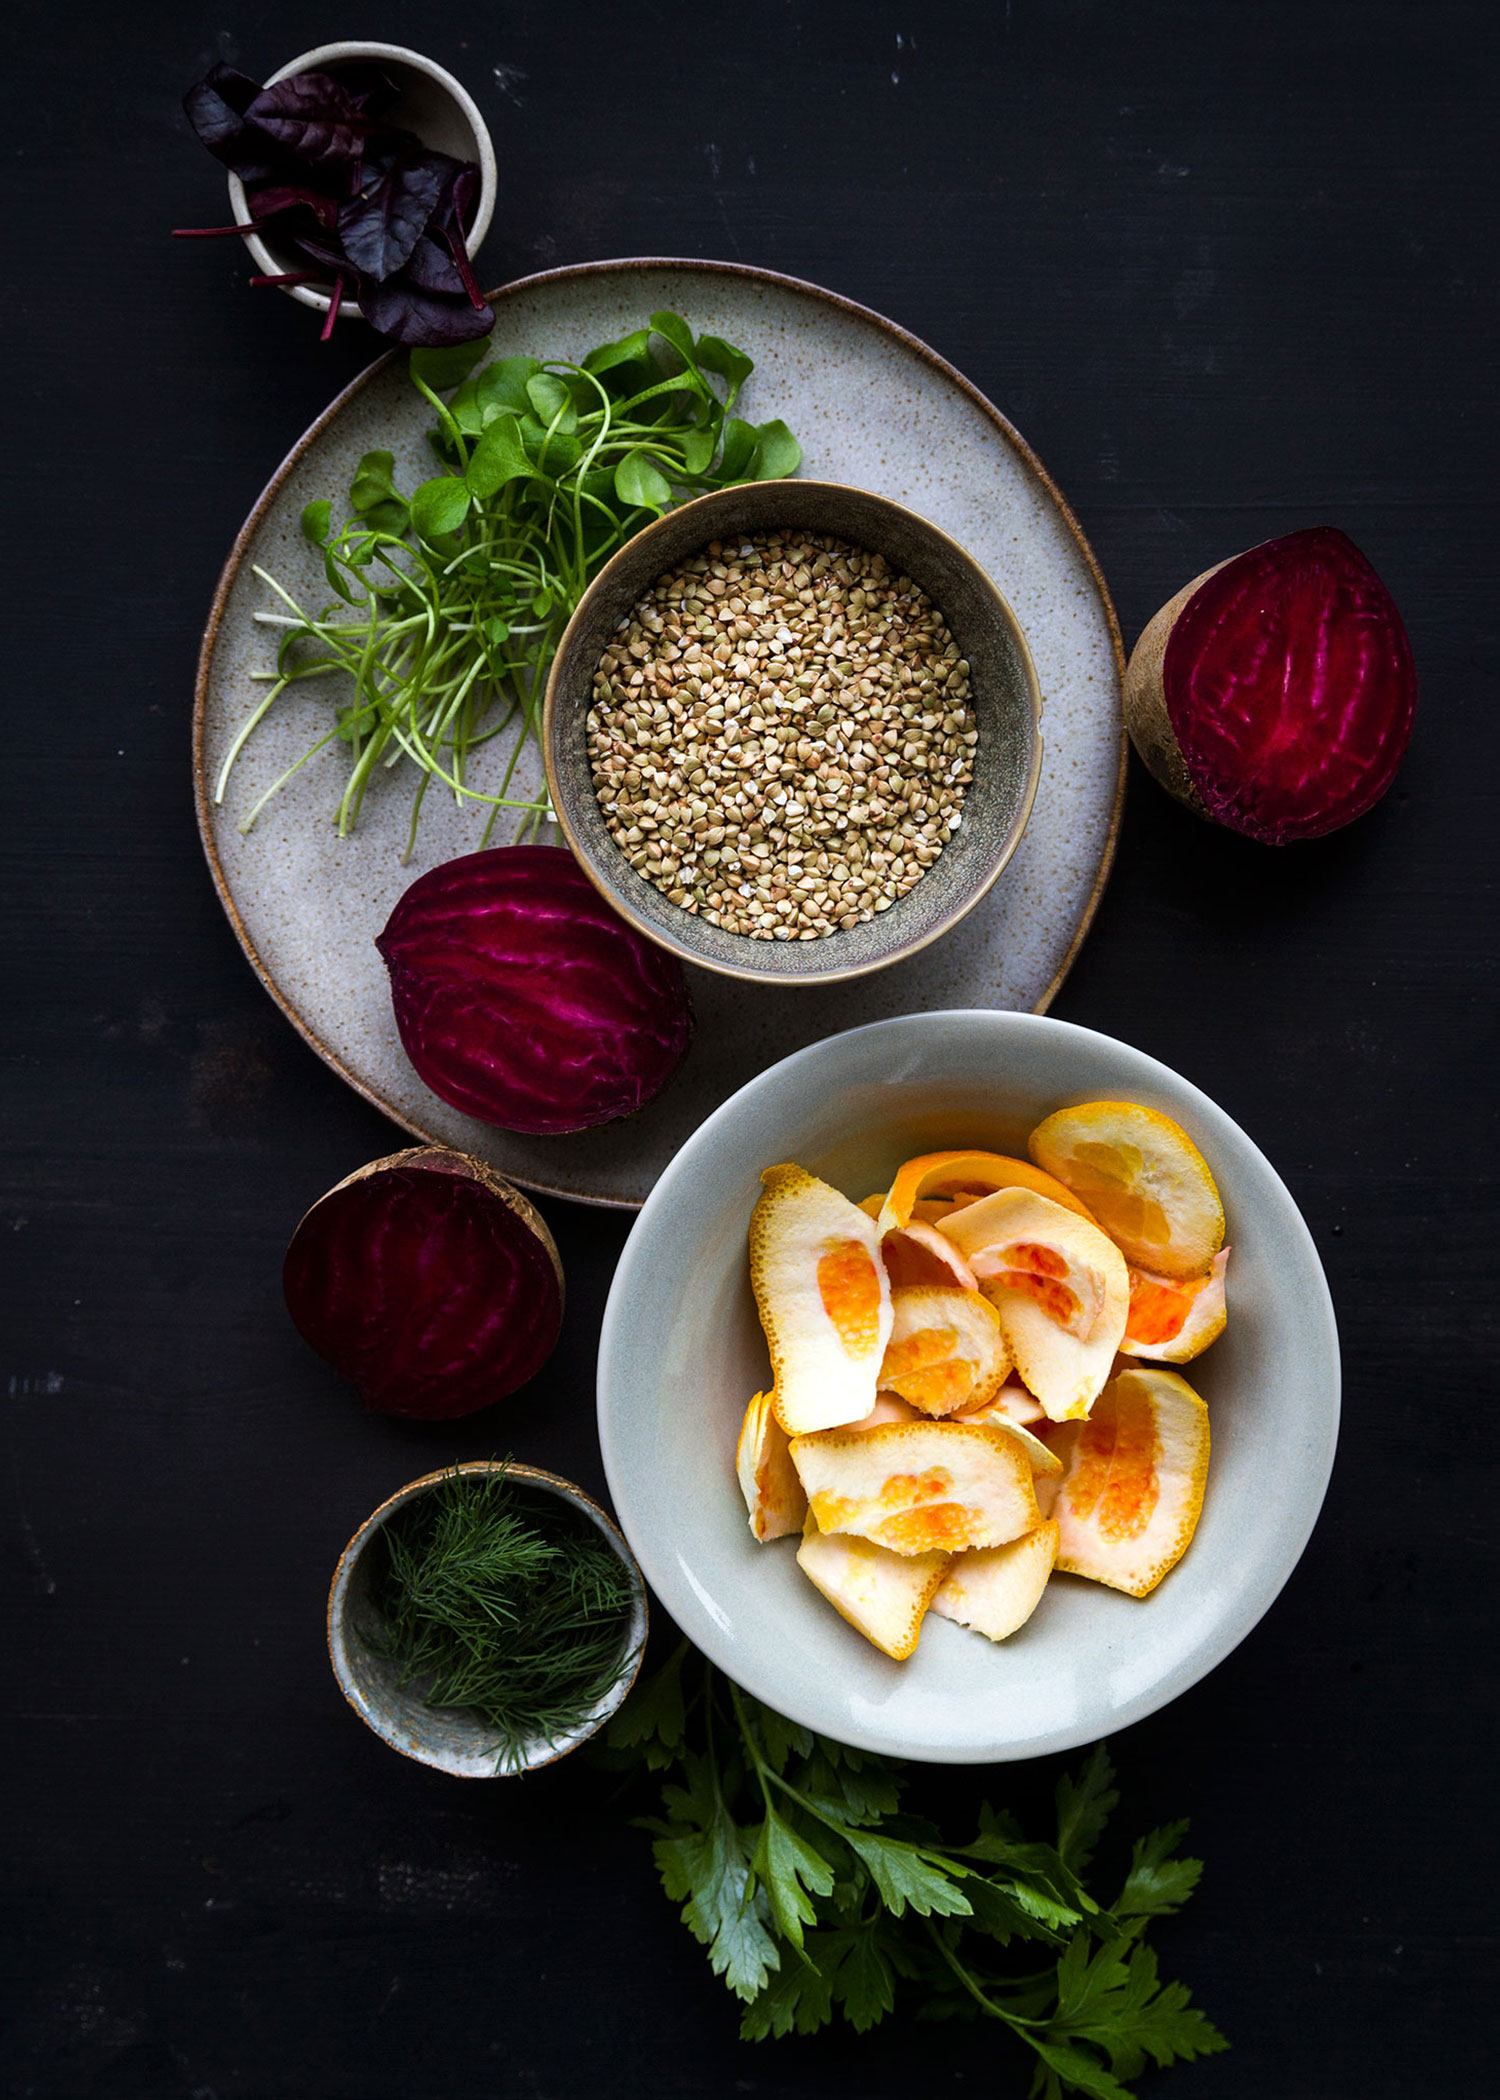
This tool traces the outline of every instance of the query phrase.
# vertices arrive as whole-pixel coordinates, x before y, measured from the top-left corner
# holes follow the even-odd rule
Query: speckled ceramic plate
[[[1316,1249],[1290,1193],[1249,1137],[1201,1091],[1150,1057],[1114,1039],[1048,1017],[997,1011],[913,1014],[815,1043],[758,1077],[708,1119],[667,1168],[635,1225],[617,1268],[603,1324],[597,1377],[602,1455],[618,1520],[659,1600],[696,1647],[774,1709],[833,1738],[888,1754],[956,1763],[1018,1759],[1069,1750],[1152,1713],[1208,1674],[1269,1610],[1311,1535],[1333,1463],[1339,1415],[1340,1360],[1332,1306]],[[1229,1321],[1222,1337],[1183,1371],[1210,1411],[1212,1448],[1202,1517],[1182,1562],[1143,1600],[1074,1576],[1054,1576],[1031,1620],[1000,1645],[930,1616],[911,1660],[893,1663],[845,1623],[799,1572],[792,1539],[756,1544],[735,1477],[735,1444],[747,1399],[769,1381],[769,1362],[751,1294],[745,1233],[766,1164],[794,1159],[857,1199],[888,1184],[903,1158],[969,1145],[1023,1156],[1034,1124],[1060,1106],[1098,1098],[1137,1101],[1180,1120],[1204,1152],[1222,1193],[1227,1216]]]
[[[376,447],[395,453],[399,477],[422,478],[428,412],[407,382],[401,357],[378,361],[332,404],[279,468],[236,541],[211,611],[199,666],[194,753],[200,828],[220,896],[250,960],[291,1021],[332,1067],[413,1136],[477,1153],[526,1186],[595,1203],[639,1205],[683,1142],[737,1087],[791,1051],[846,1027],[915,1010],[954,1007],[1044,1008],[1064,976],[1095,908],[1112,856],[1123,777],[1119,633],[1102,575],[1065,502],[1023,440],[984,397],[925,345],[876,314],[808,284],[731,264],[646,260],[582,265],[517,281],[495,296],[494,353],[576,356],[667,306],[746,349],[757,364],[741,403],[751,420],[781,416],[800,436],[808,473],[882,493],[923,514],[960,542],[989,571],[1025,629],[1043,691],[1041,779],[1028,827],[1008,868],[982,905],[942,940],[879,974],[822,988],[774,989],[690,971],[698,1027],[689,1055],[665,1092],[636,1118],[565,1138],[533,1138],[495,1130],[451,1110],[420,1082],[401,1049],[374,937],[416,872],[478,846],[485,813],[427,797],[414,863],[401,866],[412,783],[390,774],[367,797],[357,835],[340,842],[331,824],[342,777],[337,746],[301,770],[243,836],[237,824],[269,785],[327,728],[327,697],[315,682],[285,696],[242,753],[221,808],[210,794],[231,739],[263,690],[250,676],[272,662],[273,632],[253,619],[273,602],[254,564],[321,605],[327,595],[318,558],[299,533],[300,511],[315,497],[341,498],[360,455]],[[529,751],[516,779],[541,785],[540,755]]]

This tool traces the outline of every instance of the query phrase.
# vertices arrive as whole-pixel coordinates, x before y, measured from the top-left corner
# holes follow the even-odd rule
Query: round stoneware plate
[[[221,807],[211,793],[234,733],[265,691],[250,675],[272,664],[276,631],[254,617],[277,606],[255,565],[319,610],[329,598],[319,557],[299,533],[303,506],[330,497],[340,517],[352,472],[365,450],[391,450],[403,487],[432,471],[424,440],[431,414],[407,382],[403,355],[380,360],[333,403],[280,467],[237,539],[215,598],[200,659],[194,748],[200,828],[219,893],[253,966],[306,1040],[345,1078],[415,1137],[473,1152],[526,1186],[601,1204],[639,1205],[686,1137],[732,1092],[768,1064],[840,1028],[922,1008],[1043,1008],[1063,977],[1094,910],[1113,848],[1123,776],[1119,635],[1103,578],[1065,503],[1018,434],[961,376],[917,340],[875,314],[810,285],[739,266],[673,260],[588,264],[518,281],[497,294],[493,353],[576,357],[667,307],[744,348],[757,365],[740,403],[750,420],[783,417],[803,442],[805,473],[882,493],[921,513],[961,543],[991,574],[1025,630],[1043,690],[1041,783],[1018,851],[986,901],[940,942],[889,969],[850,984],[777,990],[690,970],[698,1028],[686,1061],[658,1100],[629,1120],[564,1138],[523,1137],[475,1122],[445,1105],[418,1080],[400,1045],[374,937],[417,872],[479,846],[486,812],[428,793],[413,862],[401,866],[413,782],[407,769],[384,776],[367,797],[357,833],[340,842],[332,825],[343,773],[337,744],[296,774],[244,835],[237,826],[271,783],[329,728],[329,690],[316,680],[286,693],[242,752]],[[540,755],[529,750],[516,776],[524,794],[542,785]],[[482,756],[503,767],[500,741]]]
[[[751,1082],[705,1122],[663,1173],[629,1236],[608,1301],[599,1355],[599,1425],[617,1517],[655,1592],[686,1635],[743,1687],[793,1719],[850,1745],[941,1763],[1003,1761],[1068,1750],[1148,1715],[1199,1681],[1257,1624],[1293,1570],[1315,1522],[1333,1462],[1339,1407],[1339,1355],[1333,1313],[1318,1255],[1293,1199],[1257,1147],[1208,1097],[1153,1059],[1114,1040],[1060,1021],[1008,1012],[931,1012],[874,1024],[805,1048]],[[745,1234],[765,1166],[794,1160],[857,1199],[887,1185],[905,1157],[964,1144],[1024,1156],[1028,1132],[1054,1108],[1098,1098],[1137,1101],[1178,1119],[1199,1145],[1216,1176],[1227,1214],[1229,1321],[1224,1335],[1183,1372],[1210,1409],[1212,1449],[1203,1515],[1184,1559],[1142,1600],[1077,1577],[1054,1575],[1032,1619],[1002,1645],[929,1615],[911,1660],[891,1662],[843,1621],[797,1569],[794,1539],[759,1545],[749,1532],[733,1461],[745,1403],[769,1382],[769,1363],[750,1288]]]

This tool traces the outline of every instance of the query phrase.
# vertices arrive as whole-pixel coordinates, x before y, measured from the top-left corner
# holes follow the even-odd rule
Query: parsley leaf
[[[746,2041],[813,2033],[838,2018],[863,2034],[907,2001],[921,2019],[982,2018],[998,2022],[1034,2053],[1034,2100],[1134,2100],[1128,2082],[1148,2067],[1191,2061],[1228,2046],[1179,1982],[1162,1983],[1146,1936],[1151,1918],[1177,1910],[1197,1885],[1201,1863],[1176,1855],[1187,1825],[1174,1823],[1137,1841],[1118,1902],[1107,1911],[1082,1883],[1117,1796],[1104,1747],[1057,1789],[1057,1844],[1028,1840],[1012,1816],[983,1806],[974,1838],[952,1845],[936,1827],[902,1812],[903,1766],[820,1738],[740,1692],[703,1663],[686,1689],[685,1648],[635,1691],[609,1726],[605,1761],[674,1772],[662,1791],[663,1816],[649,1822],[663,1883],[726,1985],[745,2002],[739,2031]],[[1013,1941],[1029,1958],[996,1971]],[[1052,1966],[1036,1968],[1037,1948],[1050,1949]]]

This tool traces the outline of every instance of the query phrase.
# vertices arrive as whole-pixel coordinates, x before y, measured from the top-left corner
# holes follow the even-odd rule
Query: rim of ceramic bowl
[[[601,1325],[598,1353],[598,1426],[606,1479],[623,1521],[639,1531],[641,1566],[661,1605],[712,1664],[744,1689],[792,1720],[863,1750],[925,1762],[955,1764],[1001,1763],[1067,1752],[1133,1724],[1169,1705],[1216,1669],[1263,1620],[1295,1571],[1317,1524],[1335,1463],[1341,1410],[1342,1367],[1336,1314],[1321,1257],[1301,1208],[1268,1156],[1229,1111],[1174,1067],[1121,1038],[1055,1017],[1011,1009],[957,1008],[892,1016],[823,1038],[789,1054],[738,1088],[683,1142],[643,1204],[617,1263]],[[1101,1726],[1067,1724],[1016,1749],[1006,1742],[965,1747],[893,1738],[882,1731],[878,1714],[838,1725],[788,1692],[762,1658],[738,1653],[728,1624],[674,1539],[660,1525],[642,1527],[631,1518],[638,1501],[625,1420],[615,1389],[647,1240],[664,1215],[671,1217],[699,1163],[752,1095],[775,1095],[791,1068],[830,1057],[834,1045],[886,1040],[888,1064],[899,1065],[906,1032],[958,1022],[1103,1047],[1140,1065],[1137,1079],[1169,1101],[1184,1099],[1210,1128],[1222,1124],[1259,1161],[1274,1201],[1306,1260],[1309,1311],[1328,1374],[1327,1403],[1316,1425],[1316,1442],[1301,1458],[1305,1483],[1296,1518],[1277,1553],[1231,1601],[1211,1636],[1188,1648],[1169,1671],[1126,1698]]]
[[[221,625],[232,592],[259,529],[290,475],[346,408],[404,352],[396,345],[380,354],[349,382],[303,432],[269,477],[233,541],[218,578],[204,628],[195,671],[191,763],[200,843],[220,905],[241,949],[269,997],[307,1046],[361,1098],[422,1144],[439,1145],[445,1141],[426,1124],[402,1112],[353,1071],[296,1008],[256,946],[229,885],[214,834],[212,791],[205,755],[211,677]],[[493,305],[524,298],[541,287],[582,281],[620,271],[700,272],[784,288],[870,324],[952,383],[1018,454],[1056,508],[1087,569],[1105,615],[1117,680],[1124,680],[1125,654],[1117,612],[1099,560],[1064,494],[1027,440],[979,387],[925,341],[885,315],[827,287],[761,266],[710,258],[639,255],[568,264],[520,277],[485,294]],[[1064,955],[1033,1011],[1043,1015],[1067,978],[1094,923],[1119,847],[1128,772],[1128,739],[1122,718],[1118,726],[1116,779],[1108,826],[1089,892]],[[528,1176],[520,1184],[536,1192],[602,1208],[639,1211],[639,1202],[583,1194]]]
[[[644,1574],[631,1547],[609,1515],[577,1485],[552,1472],[511,1461],[477,1460],[446,1466],[407,1483],[381,1503],[362,1524],[342,1551],[329,1590],[326,1612],[326,1640],[333,1673],[348,1704],[373,1733],[402,1756],[455,1777],[513,1777],[554,1764],[593,1736],[624,1702],[640,1670],[650,1625]],[[614,1685],[580,1726],[559,1741],[537,1740],[519,1766],[494,1763],[493,1769],[477,1773],[421,1751],[396,1731],[395,1724],[374,1707],[356,1682],[349,1660],[349,1645],[358,1638],[346,1618],[349,1586],[364,1550],[396,1511],[454,1476],[501,1474],[554,1494],[586,1514],[605,1537],[629,1576],[632,1594],[625,1658]]]
[[[497,192],[497,169],[491,136],[475,101],[459,81],[437,62],[412,49],[387,42],[348,40],[319,45],[288,62],[266,78],[267,88],[297,73],[332,63],[389,60],[426,75],[451,96],[473,134],[481,179],[480,192],[474,216],[465,236],[471,255],[482,243],[491,225]],[[257,232],[244,235],[244,247],[265,275],[278,275],[286,258],[276,256]],[[326,315],[332,301],[329,294],[305,285],[276,287],[303,305]],[[242,180],[232,172],[227,180],[230,203],[236,225],[249,226],[251,215]],[[349,299],[340,304],[339,317],[362,318],[357,303]]]
[[[852,494],[916,528],[971,574],[982,594],[992,603],[1016,650],[1029,703],[1030,729],[1026,778],[1018,806],[1000,846],[984,874],[937,921],[870,960],[792,973],[707,954],[689,938],[677,938],[634,908],[628,895],[610,885],[596,869],[594,848],[579,833],[561,792],[555,748],[561,733],[559,692],[574,632],[586,626],[599,599],[608,595],[622,574],[650,568],[649,549],[658,538],[680,536],[684,520],[702,520],[704,544],[715,537],[712,520],[744,497],[744,484],[713,491],[674,507],[632,536],[602,568],[579,601],[557,646],[544,695],[541,742],[549,796],[556,820],[575,859],[604,900],[653,944],[687,962],[722,976],[789,989],[815,988],[875,973],[920,951],[952,930],[983,900],[1005,869],[1024,836],[1039,787],[1043,754],[1041,688],[1026,635],[1010,604],[982,564],[955,538],[908,506],[854,484],[799,477],[749,484],[756,489],[791,488],[835,495]],[[747,957],[759,944],[744,940]]]

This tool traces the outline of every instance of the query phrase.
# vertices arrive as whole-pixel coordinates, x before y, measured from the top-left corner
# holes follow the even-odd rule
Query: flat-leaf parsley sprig
[[[1162,1983],[1145,1936],[1152,1918],[1176,1912],[1194,1891],[1202,1863],[1177,1855],[1187,1825],[1175,1824],[1137,1841],[1121,1891],[1106,1908],[1083,1882],[1117,1795],[1104,1746],[1057,1789],[1055,1838],[1028,1842],[1010,1815],[983,1807],[973,1839],[952,1844],[930,1822],[902,1812],[903,1767],[814,1735],[739,1690],[684,1648],[632,1695],[610,1725],[603,1757],[665,1774],[660,1815],[646,1820],[664,1887],[728,1988],[744,2002],[740,2033],[747,2040],[815,2031],[839,2016],[864,2033],[906,2000],[925,2018],[972,2017],[997,2020],[1034,2053],[1033,2096],[1132,2100],[1126,2079],[1228,2046],[1179,1982]]]
[[[219,803],[244,744],[285,690],[306,680],[339,674],[332,726],[256,800],[238,827],[246,832],[275,793],[320,751],[342,741],[350,766],[334,818],[341,837],[353,828],[374,775],[408,758],[420,769],[405,856],[409,858],[428,784],[489,809],[485,841],[501,808],[518,812],[520,838],[551,817],[547,796],[511,793],[518,758],[537,727],[546,676],[565,626],[588,584],[618,547],[654,517],[692,494],[795,473],[802,450],[784,422],[750,424],[732,412],[754,363],[743,351],[663,310],[645,327],[573,361],[509,355],[475,369],[482,343],[412,351],[410,380],[438,417],[427,438],[442,470],[406,495],[397,487],[392,453],[367,452],[351,480],[348,519],[335,529],[330,501],[314,501],[303,511],[302,531],[321,551],[332,603],[312,612],[266,569],[255,570],[279,602],[255,618],[282,631],[268,691],[236,731],[214,788]],[[512,740],[498,790],[481,790],[468,776],[474,752],[509,732]]]

